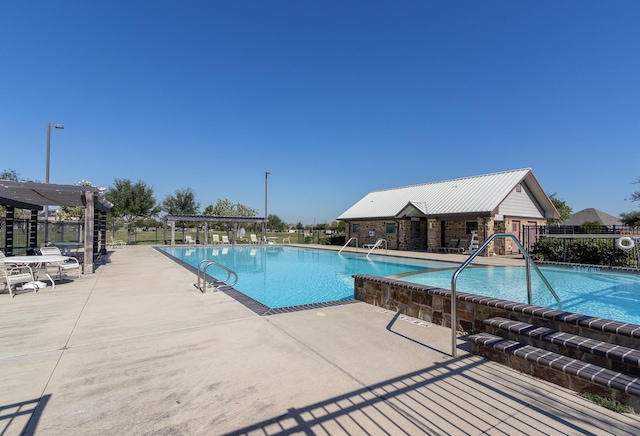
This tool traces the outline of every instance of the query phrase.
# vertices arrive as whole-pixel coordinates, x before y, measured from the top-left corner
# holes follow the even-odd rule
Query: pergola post
[[[6,219],[5,226],[6,224],[5,241],[6,256],[13,256],[14,227],[14,216],[15,210],[14,206],[6,206]]]
[[[84,194],[86,202],[85,209],[85,222],[84,255],[84,260],[83,273],[94,273],[94,241],[95,205],[93,193],[87,190]]]
[[[38,227],[37,229],[38,223],[38,209],[32,209],[31,212],[29,224],[29,247],[33,249],[38,248],[37,235]]]

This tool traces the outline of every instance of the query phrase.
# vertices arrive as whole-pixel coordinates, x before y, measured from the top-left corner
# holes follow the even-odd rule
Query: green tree
[[[636,227],[640,227],[640,212],[638,211],[634,211],[636,212],[622,213],[620,216],[622,222],[627,225]]]
[[[200,204],[196,202],[194,191],[190,188],[182,190],[176,190],[175,195],[170,195],[166,196],[162,203],[162,209],[169,214],[178,215],[195,215],[199,213]],[[183,229],[190,224],[189,222],[181,221],[176,224]]]
[[[3,170],[0,174],[0,180],[6,180],[17,181],[21,180],[19,175],[16,171],[12,169],[7,169],[9,170]]]
[[[628,213],[623,213],[620,215],[621,221],[627,225],[634,226],[640,226],[640,212],[636,211],[632,211]],[[633,202],[640,201],[640,190],[639,190],[632,193],[629,199]],[[640,178],[633,184],[640,184]]]
[[[560,220],[554,219],[549,219],[547,224],[557,224],[564,221],[568,220],[573,212],[572,208],[565,203],[564,201],[557,198],[556,193],[549,195],[550,199],[554,205],[560,216]]]
[[[276,215],[272,214],[270,214],[267,218],[267,229],[275,230],[281,232],[285,230],[286,225],[282,219]]]
[[[170,214],[195,215],[199,213],[200,204],[195,199],[195,192],[190,188],[182,190],[176,190],[175,195],[169,195],[162,201],[162,210]]]
[[[257,210],[246,206],[240,203],[234,203],[226,198],[224,199],[218,199],[215,205],[209,205],[205,207],[204,214],[212,216],[233,217],[257,217]]]
[[[120,179],[116,178],[114,181],[114,186],[109,188],[105,194],[106,199],[112,203],[113,207],[110,212],[111,216],[117,219],[122,219],[127,227],[127,242],[131,242],[131,234],[138,220],[151,217],[157,215],[161,210],[156,201],[153,195],[153,189],[141,181],[134,183],[127,179]]]

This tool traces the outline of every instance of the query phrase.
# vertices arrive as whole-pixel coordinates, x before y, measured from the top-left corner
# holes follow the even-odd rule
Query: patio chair
[[[257,234],[250,234],[250,243],[253,244],[258,244]]]
[[[58,274],[58,278],[62,278],[63,273],[74,270],[78,273],[78,278],[81,278],[81,268],[77,258],[72,257],[68,257],[67,261],[53,262],[45,262],[45,271],[50,266],[57,268]],[[62,256],[60,249],[57,247],[42,247],[39,252],[43,255],[57,255]]]
[[[453,249],[457,247],[459,240],[458,238],[454,238],[450,239],[447,245],[448,246],[440,247],[437,249],[441,252],[448,253],[450,249]]]
[[[189,235],[186,235],[185,240],[186,244],[189,245],[196,245],[196,241]]]
[[[222,244],[230,245],[230,242],[228,236],[224,235],[222,237]]]
[[[469,244],[469,240],[467,239],[460,239],[458,245],[455,247],[447,249],[449,253],[464,253],[468,250]]]
[[[110,248],[124,248],[125,245],[126,247],[126,242],[122,240],[114,240],[113,236],[110,236],[111,242],[108,246]]]
[[[221,243],[220,238],[218,234],[213,234],[212,237],[212,244],[219,244]]]
[[[14,288],[18,285],[22,285],[26,283],[35,282],[35,278],[31,267],[27,266],[16,267],[8,268],[6,264],[2,261],[0,261],[0,281],[4,282],[5,288],[9,288],[9,293],[12,299],[14,296]],[[34,293],[38,291],[38,286],[33,286]],[[3,253],[1,257],[5,257]]]

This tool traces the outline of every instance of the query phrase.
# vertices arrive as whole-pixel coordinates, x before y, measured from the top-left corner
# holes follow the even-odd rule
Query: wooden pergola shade
[[[29,247],[38,248],[37,233],[38,212],[46,206],[64,206],[75,207],[80,206],[85,208],[84,267],[84,272],[95,272],[94,259],[101,242],[102,251],[106,251],[106,213],[114,206],[104,197],[105,189],[87,186],[65,185],[0,180],[0,204],[7,208],[7,227],[5,243],[6,254],[10,256],[13,252],[13,225],[15,209],[31,210],[30,224]]]

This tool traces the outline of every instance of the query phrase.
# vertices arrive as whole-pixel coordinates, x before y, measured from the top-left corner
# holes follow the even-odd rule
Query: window
[[[470,234],[474,231],[478,232],[478,222],[476,221],[467,221],[465,224],[465,232],[466,234]]]
[[[353,223],[352,226],[352,233],[359,233],[360,231],[360,224],[358,223]]]
[[[387,234],[391,234],[395,233],[396,229],[396,223],[394,222],[388,222],[386,223],[385,224],[385,233]]]

